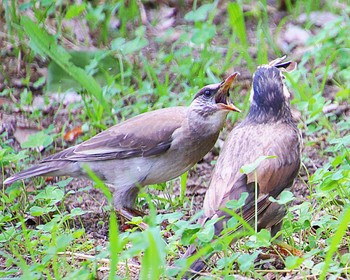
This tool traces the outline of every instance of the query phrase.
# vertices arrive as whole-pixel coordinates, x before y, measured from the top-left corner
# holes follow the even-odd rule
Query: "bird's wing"
[[[273,124],[261,125],[254,126],[248,125],[241,125],[233,130],[226,141],[218,159],[204,202],[204,209],[207,216],[211,217],[226,205],[228,201],[234,199],[238,200],[243,192],[248,192],[248,197],[242,211],[244,219],[250,217],[254,208],[255,178],[254,172],[247,175],[240,172],[242,166],[252,163],[260,156],[275,156],[277,157],[264,160],[256,169],[259,197],[260,200],[267,195],[276,197],[286,188],[291,185],[299,170],[300,164],[300,137],[297,128],[291,125],[283,124]],[[258,212],[264,211],[270,202],[265,197],[262,203],[258,203]]]
[[[141,156],[145,157],[157,155],[165,152],[171,146],[173,133],[179,128],[186,117],[187,107],[171,107],[150,112],[137,116],[112,127],[98,134],[92,138],[74,147],[69,148],[63,151],[43,159],[43,162],[59,160],[82,161],[90,161],[116,159],[123,159]]]

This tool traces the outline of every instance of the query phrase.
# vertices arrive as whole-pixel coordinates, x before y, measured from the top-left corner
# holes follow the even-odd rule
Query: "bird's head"
[[[239,73],[235,72],[228,77],[220,83],[208,85],[202,88],[195,96],[191,106],[196,112],[204,117],[213,115],[218,112],[227,114],[230,111],[235,111],[240,112],[240,109],[233,105],[229,99],[229,91],[232,84],[235,78]]]
[[[296,63],[291,61],[287,62],[282,62],[286,57],[282,57],[271,62],[267,65],[259,66],[253,76],[252,88],[250,98],[251,104],[249,113],[250,117],[254,117],[258,122],[265,122],[269,120],[274,120],[284,116],[290,113],[290,108],[289,104],[290,94],[284,82],[285,77],[282,72],[290,72],[296,68]]]
[[[202,88],[195,96],[193,101],[190,106],[189,115],[189,124],[192,130],[199,132],[203,136],[213,135],[218,134],[225,122],[226,117],[229,111],[235,111],[240,112],[240,110],[229,101],[229,90],[235,78],[238,74],[236,71],[220,83],[208,85]]]

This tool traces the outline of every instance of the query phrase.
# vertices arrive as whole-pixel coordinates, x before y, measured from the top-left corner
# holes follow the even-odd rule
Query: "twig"
[[[91,260],[96,259],[97,261],[98,262],[103,264],[110,265],[110,260],[106,258],[98,259],[97,260],[96,256],[84,254],[82,253],[76,253],[68,251],[64,252],[59,252],[58,255],[61,256],[68,256],[73,257],[80,260]],[[118,265],[132,267],[137,269],[141,269],[141,265],[133,263],[125,262],[119,262]],[[105,270],[107,269],[105,268],[104,268]],[[108,267],[107,270],[109,269]]]

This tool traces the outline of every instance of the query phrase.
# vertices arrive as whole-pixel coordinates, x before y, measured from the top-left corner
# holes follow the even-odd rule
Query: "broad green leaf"
[[[64,251],[66,248],[74,239],[72,234],[63,234],[59,236],[58,235],[56,242],[57,251]]]
[[[122,38],[118,38],[113,41],[112,40],[111,46],[112,50],[117,50],[121,52],[121,53],[125,55],[133,53],[138,51],[142,49],[148,45],[148,41],[146,38],[140,37],[138,37],[130,41],[126,41]]]
[[[240,197],[239,200],[231,200],[226,203],[226,207],[233,210],[236,210],[244,206],[246,200],[248,196],[248,194],[247,192],[243,192]]]
[[[294,200],[295,197],[294,196],[292,192],[285,190],[280,194],[280,195],[279,199],[274,199],[273,197],[269,197],[269,199],[271,202],[275,202],[282,205],[286,204]]]
[[[213,4],[205,4],[201,6],[196,10],[191,11],[186,14],[184,18],[187,21],[197,22],[200,21],[204,21],[207,19],[209,12],[213,10],[215,7],[215,5]]]
[[[200,241],[207,243],[213,240],[214,234],[214,225],[212,224],[208,224],[210,225],[205,225],[205,227],[197,233],[197,236]]]
[[[172,212],[174,213],[161,214],[156,216],[157,221],[155,222],[158,224],[159,224],[165,220],[168,220],[169,224],[173,224],[181,218],[182,218],[184,214],[180,212]]]
[[[250,236],[249,241],[245,242],[247,243],[245,244],[251,248],[268,247],[271,245],[271,236],[270,231],[266,230],[267,229],[262,229],[262,230],[254,234],[255,235]]]
[[[102,90],[94,78],[89,75],[82,69],[74,65],[71,61],[71,56],[60,46],[56,42],[53,36],[49,35],[46,31],[41,28],[28,17],[24,15],[21,19],[21,25],[26,33],[30,38],[30,44],[31,48],[41,54],[41,55],[50,57],[54,61],[72,77],[84,88],[93,96],[95,97],[107,112],[111,112],[108,102],[103,98]]]
[[[112,77],[116,75],[120,72],[118,61],[110,54],[110,51],[103,51],[100,50],[96,51],[67,51],[70,56],[70,61],[76,66],[82,69],[85,69],[86,73],[93,76],[98,84],[102,86],[108,85],[108,76]],[[54,60],[49,63],[48,70],[47,85],[46,89],[50,92],[63,92],[71,90],[79,91],[83,87],[82,84],[73,77]]]
[[[251,254],[245,253],[240,256],[237,260],[239,264],[240,269],[244,272],[248,271],[250,268],[254,266],[254,262],[257,257],[258,257],[259,253],[259,251],[257,251]]]
[[[82,237],[85,233],[85,229],[81,228],[83,229],[75,229],[72,235],[74,239],[76,239]]]
[[[70,216],[74,217],[75,216],[79,216],[83,215],[87,213],[88,212],[78,207],[77,208],[73,208],[70,212]]]
[[[267,159],[272,159],[277,157],[275,156],[260,156],[260,157],[256,159],[253,163],[247,164],[241,167],[240,172],[245,174],[249,174],[255,171],[262,162]]]
[[[49,135],[42,131],[39,132],[34,134],[32,134],[28,136],[28,140],[22,143],[21,142],[21,147],[24,148],[29,148],[44,147],[48,147],[53,141],[53,137],[50,135]]]
[[[218,269],[222,269],[228,266],[232,266],[233,262],[239,257],[239,253],[235,253],[233,254],[231,255],[233,256],[225,257],[224,257],[218,260],[217,263],[217,267]]]
[[[290,269],[291,270],[297,268],[303,263],[304,259],[297,256],[287,256],[285,260],[286,269]]]
[[[236,228],[239,224],[238,219],[234,218],[236,217],[231,217],[227,222],[227,227],[232,229]]]
[[[194,30],[194,32],[191,38],[191,40],[194,44],[198,45],[207,43],[209,41],[214,37],[216,33],[216,29],[215,26],[204,26],[203,28],[199,29],[198,28]]]
[[[48,212],[42,207],[36,206],[32,206],[30,209],[30,214],[34,216],[40,216]]]

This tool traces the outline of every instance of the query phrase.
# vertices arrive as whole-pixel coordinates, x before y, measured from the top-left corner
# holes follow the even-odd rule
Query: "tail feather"
[[[206,258],[201,257],[196,260],[192,263],[188,272],[186,273],[184,278],[187,279],[193,279],[197,277],[196,272],[200,272],[201,271],[205,268],[207,267],[207,259],[208,259],[211,257],[209,256],[206,260]],[[190,257],[196,253],[197,253],[196,247],[194,245],[190,245],[190,246],[182,257],[182,258],[186,258]]]
[[[49,164],[45,163],[47,164],[38,164],[33,166],[14,175],[6,179],[3,183],[4,184],[11,184],[19,180],[21,180],[37,176],[49,176],[53,173],[58,171],[63,167],[58,164],[54,165],[55,164]]]

